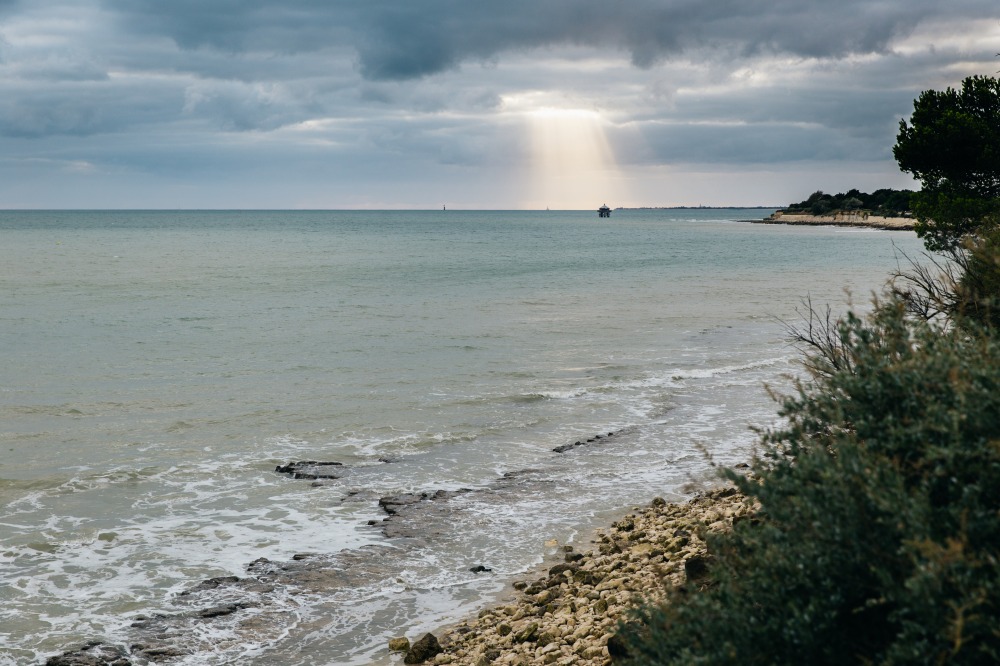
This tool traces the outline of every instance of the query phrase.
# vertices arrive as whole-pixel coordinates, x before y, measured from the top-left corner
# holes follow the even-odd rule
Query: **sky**
[[[957,87],[969,75],[994,75],[1000,67],[1000,3],[995,0],[259,0],[0,0],[0,208],[477,209],[584,209],[611,206],[786,205],[814,192],[916,187],[896,166],[891,153],[900,120],[908,118],[921,90]]]

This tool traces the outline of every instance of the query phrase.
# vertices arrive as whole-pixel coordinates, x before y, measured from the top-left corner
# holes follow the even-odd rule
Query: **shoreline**
[[[866,213],[837,213],[833,215],[816,215],[792,213],[778,211],[767,218],[760,220],[751,220],[752,223],[761,224],[776,224],[814,226],[836,226],[870,228],[886,230],[913,230],[916,220],[905,217],[889,217],[873,215]]]
[[[518,577],[511,584],[512,592],[495,604],[480,611],[477,616],[440,629],[437,635],[412,636],[413,644],[403,639],[392,639],[395,650],[388,663],[417,663],[480,666],[528,666],[532,664],[556,664],[562,666],[606,666],[622,648],[615,636],[618,624],[639,601],[662,599],[666,585],[674,587],[696,583],[704,574],[709,557],[704,539],[708,533],[730,530],[733,523],[754,513],[747,499],[729,484],[697,495],[687,502],[673,504],[658,497],[645,507],[632,507],[632,511],[611,525],[594,531],[590,542],[594,548],[580,553],[572,546],[563,546],[564,561]]]

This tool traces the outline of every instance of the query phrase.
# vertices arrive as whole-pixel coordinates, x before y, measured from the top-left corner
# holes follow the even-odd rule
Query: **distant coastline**
[[[619,207],[614,210],[729,210],[733,209],[754,210],[773,210],[780,209],[782,206],[762,206],[757,205],[753,206],[653,206],[631,207]]]
[[[751,222],[762,224],[808,225],[815,226],[837,226],[870,228],[890,230],[914,230],[915,220],[911,217],[893,217],[874,215],[864,212],[840,212],[829,215],[817,215],[793,213],[788,213],[780,210],[761,220],[755,220]]]

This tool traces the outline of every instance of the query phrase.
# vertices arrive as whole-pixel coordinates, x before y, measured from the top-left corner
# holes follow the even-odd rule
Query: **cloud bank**
[[[612,3],[589,0],[511,0],[500,4],[460,1],[252,0],[0,0],[0,193],[7,205],[422,206],[464,193],[457,205],[490,206],[535,204],[542,194],[525,195],[537,162],[537,113],[541,110],[585,111],[614,156],[615,177],[633,183],[625,204],[680,204],[698,182],[698,202],[712,201],[713,173],[727,180],[726,190],[752,204],[803,198],[798,187],[834,189],[851,176],[870,181],[846,185],[864,188],[906,184],[890,160],[896,125],[922,89],[957,85],[965,75],[996,71],[1000,37],[1000,9],[993,0],[849,0],[839,3],[795,0],[635,0]]]

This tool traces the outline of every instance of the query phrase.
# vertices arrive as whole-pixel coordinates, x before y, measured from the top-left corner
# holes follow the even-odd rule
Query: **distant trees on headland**
[[[898,190],[883,188],[868,194],[853,188],[846,193],[828,194],[820,190],[815,192],[803,201],[791,204],[784,210],[789,213],[794,213],[818,215],[827,215],[839,212],[866,211],[888,217],[908,216],[911,211],[911,202],[915,192],[908,190]]]

